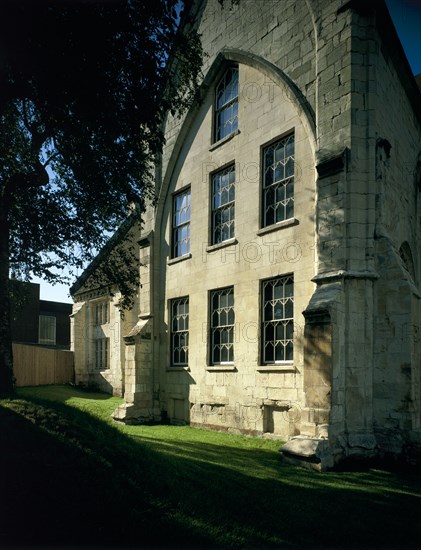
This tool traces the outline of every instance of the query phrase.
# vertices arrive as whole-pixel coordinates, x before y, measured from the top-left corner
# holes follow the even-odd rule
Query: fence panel
[[[61,350],[52,349],[34,345],[29,345],[13,343],[14,374],[16,379],[16,384],[18,387],[25,386],[32,386],[54,384],[64,384],[74,382],[74,359],[73,352]]]

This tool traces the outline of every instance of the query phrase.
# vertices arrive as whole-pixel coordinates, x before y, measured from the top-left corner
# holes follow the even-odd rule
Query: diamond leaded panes
[[[217,173],[212,176],[212,244],[217,244],[234,237],[235,213],[235,166],[233,165]]]
[[[283,277],[279,277],[268,280],[262,282],[262,356],[263,364],[272,364],[285,362],[293,360],[293,337],[294,327],[293,314],[294,298],[293,275]]]
[[[216,87],[215,120],[215,141],[219,141],[233,132],[238,129],[238,67],[229,67]]]
[[[211,343],[210,358],[211,365],[219,365],[234,362],[234,324],[235,320],[234,307],[234,290],[232,286],[230,288],[221,289],[212,291],[210,297],[210,313],[211,317],[210,322],[211,332],[210,345]]]
[[[292,218],[294,214],[294,135],[290,135],[263,149],[263,215],[262,226],[264,227]]]
[[[188,254],[190,251],[190,225],[191,203],[191,192],[189,188],[173,197],[172,235],[172,258],[176,258]]]
[[[189,298],[187,297],[172,300],[171,305],[171,364],[174,366],[188,366],[188,354],[189,306]]]

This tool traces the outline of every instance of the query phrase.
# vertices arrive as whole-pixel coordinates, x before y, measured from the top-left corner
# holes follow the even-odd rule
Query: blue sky
[[[421,0],[385,0],[412,70],[415,75],[421,73]],[[53,301],[68,302],[72,301],[69,295],[69,287],[64,285],[58,285],[52,286],[37,278],[33,278],[33,282],[41,283],[41,299]]]
[[[421,74],[421,0],[385,0],[399,37],[402,44],[412,70],[415,75]]]

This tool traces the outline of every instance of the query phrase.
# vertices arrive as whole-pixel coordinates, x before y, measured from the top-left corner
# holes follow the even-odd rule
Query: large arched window
[[[216,88],[215,117],[215,123],[214,140],[219,141],[233,132],[238,129],[238,66],[230,66],[225,72],[218,84]]]

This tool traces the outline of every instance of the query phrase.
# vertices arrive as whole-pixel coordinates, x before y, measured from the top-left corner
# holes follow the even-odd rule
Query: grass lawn
[[[125,426],[114,423],[109,416],[122,399],[102,394],[84,392],[66,385],[19,389],[17,398],[0,402],[0,548],[11,546],[58,546],[139,547],[344,548],[404,548],[421,546],[421,475],[374,469],[356,472],[315,473],[284,464],[278,452],[279,442],[174,426]]]

